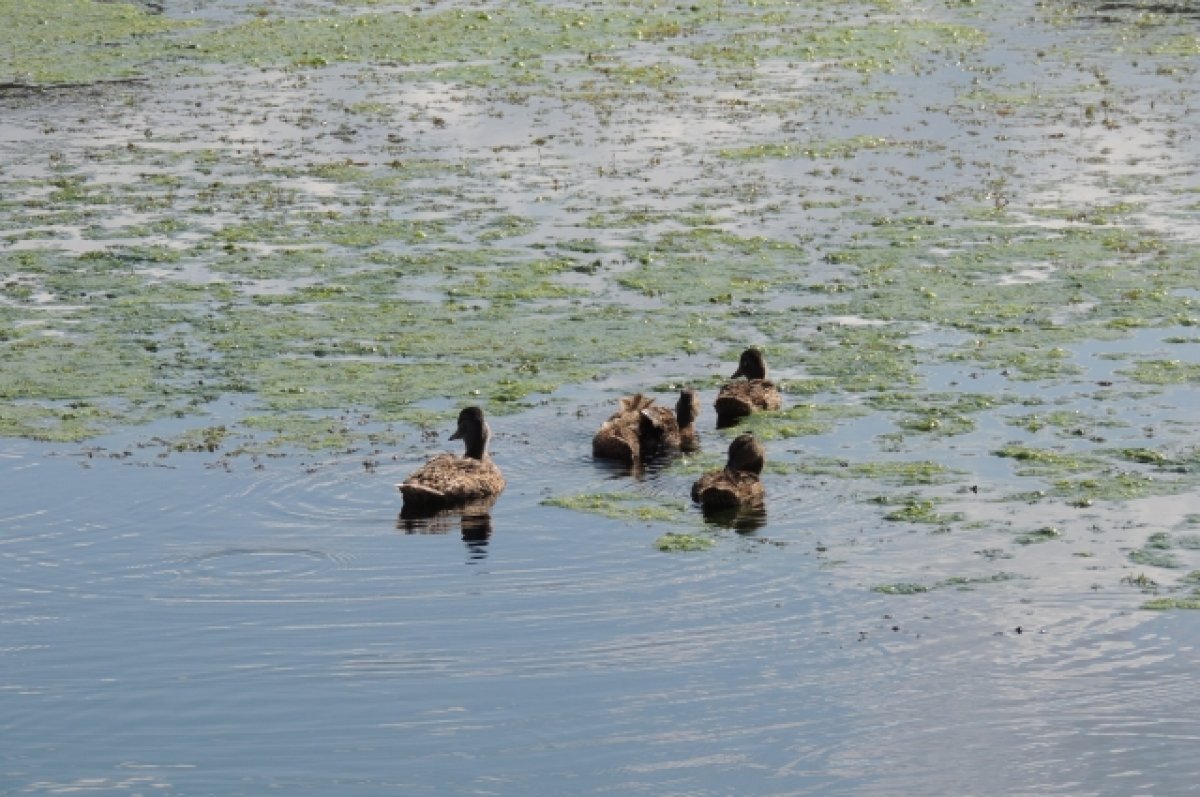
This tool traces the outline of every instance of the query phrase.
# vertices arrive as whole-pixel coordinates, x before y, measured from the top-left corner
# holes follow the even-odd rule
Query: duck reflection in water
[[[466,546],[472,560],[485,558],[493,527],[490,511],[497,498],[492,497],[445,509],[405,506],[401,510],[396,525],[397,529],[408,535],[436,535],[447,534],[456,529],[460,532],[462,541]]]
[[[736,507],[714,508],[702,508],[705,523],[734,531],[742,535],[753,535],[767,524],[767,513],[765,505],[761,498],[751,504]]]

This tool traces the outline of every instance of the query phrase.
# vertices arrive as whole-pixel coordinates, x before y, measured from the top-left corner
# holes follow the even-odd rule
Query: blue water
[[[698,554],[660,554],[651,545],[660,530],[539,505],[543,493],[606,478],[586,457],[588,432],[576,418],[530,415],[498,421],[495,449],[512,485],[493,509],[491,537],[466,541],[453,517],[437,528],[398,529],[395,481],[409,468],[403,457],[366,473],[359,458],[283,459],[256,470],[238,459],[229,471],[198,455],[83,456],[64,448],[6,443],[0,572],[4,633],[0,656],[0,781],[7,793],[340,794],[1183,794],[1197,783],[1194,671],[1199,631],[1194,617],[1123,610],[1129,596],[1018,579],[970,590],[883,596],[855,579],[861,571],[879,577],[893,557],[909,568],[918,549],[933,571],[947,550],[939,537],[895,530],[847,509],[846,493],[777,482],[768,524],[753,537],[719,531],[717,548]],[[568,441],[553,452],[516,462],[528,423]],[[683,478],[662,474],[621,489],[675,491]]]

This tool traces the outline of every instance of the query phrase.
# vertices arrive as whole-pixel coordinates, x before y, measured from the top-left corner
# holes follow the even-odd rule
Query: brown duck
[[[593,455],[598,458],[614,459],[630,465],[668,450],[695,450],[698,446],[698,434],[695,428],[695,420],[699,413],[699,398],[694,390],[681,390],[675,411],[655,404],[655,400],[640,393],[620,399],[618,411],[605,421],[593,438]]]
[[[497,496],[503,491],[506,483],[502,473],[486,452],[491,432],[480,407],[467,407],[459,413],[456,431],[451,435],[450,440],[463,440],[466,454],[461,458],[448,453],[436,456],[408,477],[398,488],[403,495],[405,507],[431,510],[459,505]]]
[[[744,377],[743,381],[731,381],[722,386],[715,403],[718,429],[734,425],[739,419],[758,411],[779,409],[782,402],[780,392],[773,382],[766,380],[767,371],[765,360],[761,351],[751,348],[741,354],[738,367],[730,379],[735,380]]]
[[[764,496],[764,490],[760,477],[765,461],[764,447],[748,432],[736,438],[729,446],[727,463],[724,469],[711,471],[703,475],[692,485],[691,498],[706,510],[724,509],[752,505],[761,501]]]

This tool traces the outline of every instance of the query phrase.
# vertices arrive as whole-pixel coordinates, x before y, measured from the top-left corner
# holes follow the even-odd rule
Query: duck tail
[[[397,487],[402,494],[406,503],[421,504],[426,504],[436,502],[442,500],[445,496],[444,492],[418,483],[408,482],[397,484]]]

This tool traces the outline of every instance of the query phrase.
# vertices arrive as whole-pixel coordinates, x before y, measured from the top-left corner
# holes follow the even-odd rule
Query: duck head
[[[449,440],[463,440],[466,449],[465,456],[470,458],[482,460],[486,455],[487,446],[491,436],[490,428],[486,422],[481,407],[466,407],[459,413],[456,431],[450,436]]]
[[[750,433],[744,433],[731,442],[728,452],[727,470],[738,472],[748,472],[761,475],[765,462],[765,450],[761,443]]]
[[[730,378],[744,377],[748,379],[766,379],[767,370],[764,355],[757,349],[752,348],[744,350],[740,357],[738,368]]]

